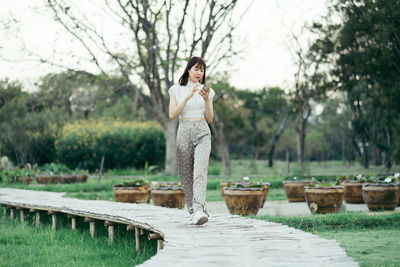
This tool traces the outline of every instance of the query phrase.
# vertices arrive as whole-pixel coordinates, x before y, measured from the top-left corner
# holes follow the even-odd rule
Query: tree
[[[206,59],[208,63],[210,72],[216,69],[222,61],[228,62],[240,52],[232,48],[236,40],[232,33],[242,18],[233,13],[237,5],[237,1],[218,1],[214,0],[201,2],[193,1],[160,1],[156,0],[150,1],[141,0],[129,1],[117,0],[104,2],[104,6],[100,6],[100,11],[107,16],[107,21],[119,23],[115,31],[119,31],[122,42],[115,44],[103,32],[100,24],[93,24],[91,19],[83,12],[77,8],[77,4],[71,1],[55,0],[48,0],[48,6],[57,22],[86,50],[89,60],[79,58],[81,64],[83,60],[96,68],[110,87],[116,90],[120,90],[110,77],[116,73],[130,86],[124,89],[124,94],[136,97],[139,103],[154,120],[158,121],[163,128],[166,141],[166,165],[165,172],[172,175],[176,175],[176,159],[175,155],[176,143],[177,120],[171,121],[168,115],[168,99],[167,90],[177,79],[177,75],[188,58],[198,55]],[[78,66],[66,66],[69,70],[88,72],[88,68]],[[52,65],[66,67],[50,59],[40,57],[41,61]],[[96,5],[91,6],[96,9]]]
[[[400,100],[400,23],[400,3],[394,0],[384,1],[363,1],[336,0],[330,5],[331,15],[326,18],[325,24],[316,23],[313,28],[320,36],[314,46],[319,48],[318,53],[323,57],[331,59],[330,73],[333,79],[326,83],[330,90],[337,90],[345,92],[353,115],[352,124],[355,137],[354,146],[362,157],[362,161],[365,168],[369,168],[369,147],[373,147],[375,157],[380,154],[384,155],[384,162],[389,171],[393,163],[393,158],[399,151],[398,125],[400,108],[398,104]],[[342,21],[333,20],[332,17],[339,17]]]

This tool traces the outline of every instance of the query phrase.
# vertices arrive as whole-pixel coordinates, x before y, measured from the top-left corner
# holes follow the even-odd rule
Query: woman
[[[179,84],[173,85],[168,91],[170,95],[169,112],[169,116],[172,121],[179,116],[179,123],[176,141],[177,148],[176,152],[178,172],[186,197],[187,208],[191,216],[191,224],[200,225],[208,221],[209,215],[205,207],[208,165],[211,148],[211,134],[208,124],[212,122],[213,118],[213,97],[215,94],[214,90],[205,85],[206,77],[206,65],[204,61],[201,57],[192,57],[188,62],[184,72],[179,80]]]

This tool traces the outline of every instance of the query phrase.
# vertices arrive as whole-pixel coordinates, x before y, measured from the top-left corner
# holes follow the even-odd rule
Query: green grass
[[[311,175],[326,176],[358,173],[369,174],[386,173],[386,169],[382,166],[371,165],[369,169],[364,169],[360,163],[356,162],[352,165],[342,164],[342,161],[327,161],[320,164],[317,162],[307,162],[303,171],[297,162],[290,162],[290,171],[289,176]],[[268,178],[279,177],[283,177],[288,175],[286,171],[286,162],[275,160],[273,168],[269,168],[267,160],[241,160],[231,160],[232,175],[241,176],[258,175],[262,175]],[[222,169],[222,165],[221,162],[214,161],[210,161],[210,165],[209,170]],[[397,165],[392,168],[391,172],[400,172],[400,165]],[[209,172],[209,175],[214,174]]]
[[[375,214],[363,214],[356,212],[352,212],[346,213],[342,212],[337,214],[299,216],[248,216],[253,218],[281,223],[295,228],[313,233],[328,239],[333,239],[339,242],[341,246],[346,250],[347,254],[358,262],[362,266],[400,266],[400,260],[399,248],[400,240],[400,213],[396,212]]]
[[[329,239],[333,239],[340,243],[341,247],[345,249],[348,255],[360,264],[360,266],[394,266],[392,267],[400,266],[400,255],[399,251],[400,237],[400,229],[379,229],[363,229],[349,230],[333,231],[335,230],[327,231],[319,231],[315,233],[320,236]]]
[[[87,224],[82,221],[78,223],[78,230],[74,231],[70,229],[70,225],[66,221],[66,217],[57,224],[57,231],[52,230],[50,222],[47,217],[42,219],[43,225],[38,228],[32,224],[32,217],[31,215],[25,223],[20,222],[16,211],[17,218],[13,220],[5,216],[1,210],[0,215],[0,266],[130,266],[139,264],[156,254],[156,243],[147,241],[147,236],[142,236],[142,250],[138,254],[135,249],[135,242],[133,232],[126,232],[125,227],[119,225],[116,229],[116,239],[113,245],[108,243],[107,234],[104,224],[98,224],[95,239],[90,236]]]

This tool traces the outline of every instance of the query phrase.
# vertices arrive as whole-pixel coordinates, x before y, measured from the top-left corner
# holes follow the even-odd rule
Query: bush
[[[161,166],[164,162],[165,156],[165,141],[163,132],[159,125],[153,122],[137,122],[107,121],[77,121],[77,122],[65,125],[63,129],[55,143],[56,151],[59,160],[73,170],[76,167],[92,171],[99,168],[102,156],[105,155],[104,168],[108,169],[115,168],[126,168],[128,167],[143,168],[146,162],[150,165],[157,165]]]

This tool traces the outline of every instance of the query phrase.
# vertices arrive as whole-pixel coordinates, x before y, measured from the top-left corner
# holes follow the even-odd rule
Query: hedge
[[[162,166],[165,159],[165,139],[161,127],[156,123],[151,121],[147,122],[142,122],[130,121],[126,122],[120,121],[106,121],[82,120],[72,123],[66,124],[58,135],[55,143],[55,147],[58,159],[62,163],[73,169],[77,168],[93,170],[99,168],[102,156],[105,155],[104,168],[108,169],[115,168],[124,168],[131,167],[140,168],[144,166],[147,160],[149,165],[155,165]]]

